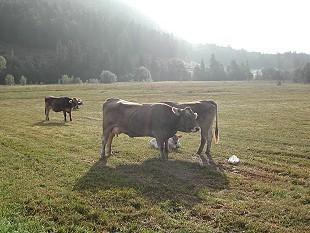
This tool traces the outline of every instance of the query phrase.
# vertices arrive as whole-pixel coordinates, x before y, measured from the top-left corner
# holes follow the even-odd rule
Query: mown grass
[[[310,95],[310,86],[284,83],[281,87],[273,83],[240,82],[168,83],[133,83],[106,85],[65,85],[0,87],[0,232],[297,232],[310,232],[309,209]],[[216,101],[219,107],[220,144],[214,145],[211,150],[213,163],[208,164],[206,156],[201,158],[195,154],[200,142],[200,133],[182,134],[181,147],[177,152],[170,153],[168,162],[162,162],[157,151],[151,150],[148,146],[149,138],[130,138],[124,134],[114,139],[113,147],[117,152],[105,163],[100,161],[102,104],[105,98],[116,97],[139,102],[154,102],[167,100],[182,101],[209,99]],[[73,122],[64,123],[62,113],[51,113],[49,122],[44,121],[44,99],[46,95],[79,97],[85,102],[79,111],[73,111]],[[227,160],[233,153],[242,160],[238,166],[228,165]]]

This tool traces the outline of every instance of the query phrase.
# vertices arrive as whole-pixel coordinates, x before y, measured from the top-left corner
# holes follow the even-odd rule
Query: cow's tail
[[[219,136],[218,121],[218,108],[216,103],[214,102],[213,102],[216,108],[216,124],[214,133],[215,143],[218,144],[219,142]]]

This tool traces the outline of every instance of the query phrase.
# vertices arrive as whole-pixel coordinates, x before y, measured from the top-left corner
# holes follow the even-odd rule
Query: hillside
[[[116,74],[118,81],[126,81],[135,80],[137,68],[143,66],[149,70],[153,81],[174,80],[222,80],[237,79],[229,72],[234,66],[234,62],[238,64],[233,73],[241,73],[241,79],[251,79],[249,69],[260,69],[264,67],[275,67],[282,70],[292,70],[302,68],[310,59],[310,55],[291,53],[272,55],[257,53],[252,53],[242,50],[235,50],[229,47],[221,47],[214,45],[193,45],[166,32],[161,31],[156,24],[143,15],[119,0],[56,0],[52,1],[44,0],[0,0],[0,56],[4,57],[7,63],[6,70],[0,70],[0,84],[4,84],[4,77],[8,74],[12,74],[17,81],[23,74],[27,78],[29,83],[57,83],[59,79],[63,75],[78,77],[83,81],[99,79],[102,70],[108,70]],[[206,73],[202,70],[198,75],[193,72],[196,65],[202,62],[211,70]],[[211,60],[212,54],[218,63],[219,75],[213,75]],[[194,65],[188,67],[184,62]]]

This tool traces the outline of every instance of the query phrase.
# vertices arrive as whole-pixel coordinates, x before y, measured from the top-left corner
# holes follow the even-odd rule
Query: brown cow
[[[64,119],[66,122],[66,113],[69,113],[70,121],[72,121],[72,117],[71,112],[73,107],[74,108],[77,104],[78,103],[72,100],[74,99],[67,97],[58,97],[48,96],[50,97],[45,97],[45,112],[46,120],[49,120],[49,113],[51,109],[56,112],[60,112],[62,111],[64,115]]]
[[[188,107],[183,109],[172,107],[166,104],[161,103],[149,104],[142,104],[130,102],[120,99],[107,99],[103,105],[103,124],[102,147],[102,151],[101,153],[102,159],[105,159],[105,148],[108,144],[108,156],[111,156],[111,145],[114,136],[119,134],[124,133],[131,137],[139,137],[148,136],[155,137],[159,145],[160,157],[164,160],[168,159],[168,139],[177,133],[177,131],[190,132],[200,131],[195,119],[199,116]]]
[[[181,108],[189,107],[194,111],[192,112],[198,113],[198,115],[197,122],[201,129],[201,141],[197,154],[201,154],[201,152],[202,152],[206,142],[207,142],[206,155],[210,155],[211,145],[213,135],[212,131],[212,127],[214,119],[215,117],[216,119],[216,123],[214,137],[215,135],[215,142],[218,143],[219,139],[218,121],[217,104],[213,101],[207,101],[201,100],[203,101],[187,102],[182,103],[172,102],[162,102],[174,107]]]

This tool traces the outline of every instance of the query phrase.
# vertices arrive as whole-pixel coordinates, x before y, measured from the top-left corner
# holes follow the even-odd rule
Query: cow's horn
[[[178,108],[172,107],[172,111],[175,115],[180,116],[180,113]]]

